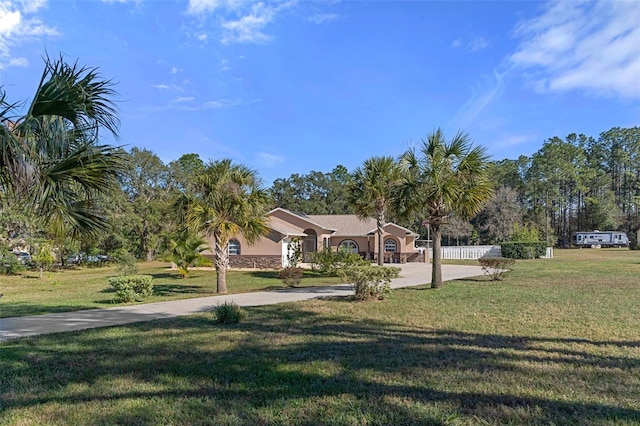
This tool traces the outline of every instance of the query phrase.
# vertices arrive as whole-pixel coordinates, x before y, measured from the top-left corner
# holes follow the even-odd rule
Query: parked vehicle
[[[66,263],[69,265],[89,264],[104,263],[109,260],[108,256],[104,255],[87,255],[84,253],[75,253],[77,254],[72,254],[67,257]]]
[[[32,262],[32,258],[30,254],[27,252],[13,252],[14,254],[19,260],[22,264],[28,264]]]
[[[577,232],[573,234],[573,245],[579,247],[629,247],[629,240],[626,234],[627,233],[615,231],[602,231],[594,230],[596,231],[584,232]]]

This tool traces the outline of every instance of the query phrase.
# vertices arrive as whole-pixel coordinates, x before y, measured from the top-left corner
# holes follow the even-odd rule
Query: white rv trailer
[[[629,240],[627,236],[624,232],[612,231],[602,231],[594,230],[596,231],[584,232],[576,232],[573,236],[573,245],[579,247],[594,247],[598,246],[603,247],[624,247],[629,246]]]

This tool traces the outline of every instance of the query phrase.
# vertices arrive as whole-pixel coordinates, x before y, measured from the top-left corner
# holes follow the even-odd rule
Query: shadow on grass
[[[42,303],[36,303],[32,304],[27,302],[16,302],[4,303],[0,300],[0,318],[19,317],[35,315],[69,312],[84,310],[96,309],[98,307],[94,305],[81,305],[83,304],[52,306],[50,305],[42,305]],[[111,303],[111,299],[100,303]]]
[[[162,273],[158,273],[148,274],[154,279],[167,279],[184,280],[180,274],[176,272],[174,273],[164,272]]]
[[[205,287],[196,285],[174,284],[154,284],[153,289],[153,294],[157,296],[168,296],[176,294],[203,294],[210,295],[211,290]],[[187,280],[180,280],[183,282],[187,282]]]
[[[496,424],[596,424],[640,421],[640,410],[630,402],[640,400],[640,389],[633,386],[640,371],[639,358],[631,354],[605,355],[593,346],[612,345],[628,349],[638,342],[592,342],[588,340],[469,333],[452,330],[435,330],[344,315],[322,314],[293,305],[249,308],[249,321],[232,326],[214,327],[210,314],[133,324],[116,328],[25,339],[9,343],[0,365],[11,380],[3,382],[4,412],[15,418],[34,418],[30,410],[44,409],[49,422],[68,423],[67,415],[80,412],[94,423],[179,424],[224,424],[234,418],[234,424],[438,424],[447,424],[453,421]],[[46,406],[69,408],[47,411]],[[99,383],[100,392],[91,391]]]
[[[279,271],[261,270],[259,271],[252,271],[251,270],[250,275],[257,278],[268,279],[279,279],[278,272]]]

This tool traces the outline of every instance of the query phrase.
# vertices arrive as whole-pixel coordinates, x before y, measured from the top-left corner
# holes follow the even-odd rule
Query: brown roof
[[[335,236],[357,236],[370,234],[377,229],[376,220],[372,218],[361,219],[355,215],[306,215],[309,219],[327,228],[336,229]]]
[[[275,217],[269,217],[269,222],[271,229],[276,231],[285,236],[305,236],[304,232],[302,232],[299,228],[294,226],[283,220]]]
[[[307,222],[330,231],[332,236],[361,236],[370,235],[376,232],[377,228],[376,220],[372,218],[361,219],[356,215],[307,215],[294,213],[282,208],[277,208],[268,213],[279,210],[300,218]],[[289,224],[285,219],[280,219],[270,215],[271,227],[282,234],[292,236],[305,234],[300,234],[302,230]],[[408,234],[416,236],[419,235],[408,229],[393,223],[386,223],[385,227],[391,225],[403,230]]]

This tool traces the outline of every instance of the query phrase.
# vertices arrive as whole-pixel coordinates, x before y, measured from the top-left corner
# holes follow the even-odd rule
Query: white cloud
[[[195,100],[195,97],[177,97],[179,98],[175,98],[172,102],[176,103],[180,103],[191,102]]]
[[[237,20],[222,21],[221,26],[225,30],[221,40],[222,44],[239,43],[261,43],[269,40],[271,37],[263,32],[263,28],[274,19],[276,11],[273,7],[265,5],[261,2],[253,5],[250,13]]]
[[[105,3],[110,4],[118,3],[122,4],[127,3],[133,3],[138,4],[143,0],[101,0]]]
[[[170,89],[170,86],[165,84],[158,84],[150,86],[152,87],[161,90],[166,90]]]
[[[283,163],[284,163],[284,157],[265,152],[260,153],[256,154],[256,159],[262,166],[269,167],[275,167]]]
[[[13,4],[9,2],[0,2],[0,70],[10,66],[24,66],[29,65],[23,57],[13,57],[13,50],[24,43],[35,40],[39,40],[41,37],[59,35],[56,29],[45,24],[40,20],[31,16],[47,3],[41,0],[37,1],[24,1]]]
[[[459,47],[463,44],[462,43],[459,39],[457,39],[452,42],[452,47],[455,48]]]
[[[170,74],[176,74],[183,71],[182,69],[176,67],[172,67],[170,70]]]
[[[194,96],[181,96],[173,99],[163,105],[146,107],[144,110],[150,112],[155,112],[171,110],[194,111],[202,111],[214,109],[231,108],[242,104],[243,102],[238,99],[234,100],[230,99],[225,99],[205,101],[204,102],[200,101]]]
[[[332,13],[321,13],[310,16],[308,19],[308,21],[318,24],[320,24],[330,22],[337,20],[340,16],[338,14]]]
[[[292,7],[297,0],[282,2],[260,2],[254,3],[242,0],[190,0],[187,9],[187,13],[198,18],[198,27],[193,32],[193,37],[202,42],[208,41],[211,37],[211,28],[218,33],[220,42],[224,44],[243,43],[263,43],[268,41],[273,37],[266,32],[266,27],[274,21],[278,14]],[[326,19],[330,19],[327,15]]]
[[[248,2],[236,0],[189,0],[188,8],[187,9],[187,13],[194,15],[205,14],[211,13],[217,11],[221,9],[232,10],[239,8],[242,4]]]
[[[36,12],[37,10],[42,8],[46,6],[47,2],[47,0],[22,0],[18,2],[22,5],[22,8],[23,12],[28,14]]]
[[[540,91],[566,91],[579,89],[602,95],[640,98],[640,2],[599,0],[594,2],[568,1],[554,1],[547,4],[542,14],[519,24],[514,32],[521,40],[517,50],[508,60],[516,69],[527,70],[534,86]]]
[[[476,37],[474,40],[469,43],[467,47],[468,49],[469,50],[473,52],[485,49],[489,46],[489,42],[482,37]]]
[[[485,84],[480,89],[474,89],[470,98],[459,111],[455,119],[458,127],[466,127],[470,125],[482,111],[490,105],[495,99],[501,95],[504,85],[503,81],[504,77],[498,70],[494,70],[493,78],[486,78]]]
[[[11,58],[8,64],[8,66],[26,67],[30,64],[29,63],[27,59],[23,57],[18,57],[14,58]]]

